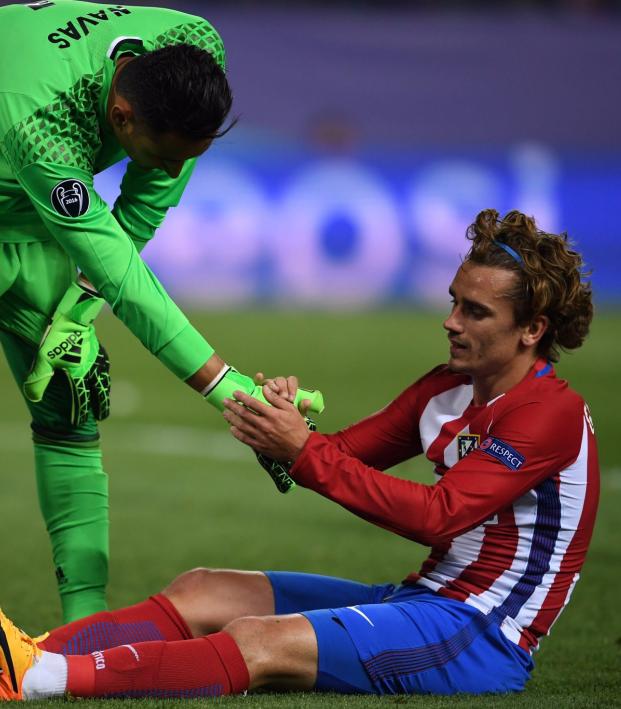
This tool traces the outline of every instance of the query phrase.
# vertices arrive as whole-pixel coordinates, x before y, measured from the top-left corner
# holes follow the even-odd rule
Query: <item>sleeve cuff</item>
[[[313,471],[312,460],[318,448],[325,444],[327,440],[325,436],[317,432],[312,432],[308,438],[302,450],[296,459],[290,471],[290,476],[298,483],[306,487],[312,487],[311,483],[313,479],[312,469]]]
[[[189,322],[184,329],[180,332],[167,344],[156,355],[161,362],[178,377],[183,380],[187,379],[198,371],[214,353],[214,349],[209,344]]]

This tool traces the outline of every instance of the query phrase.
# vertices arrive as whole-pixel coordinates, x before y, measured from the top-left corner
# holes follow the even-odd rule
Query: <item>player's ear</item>
[[[116,133],[129,134],[133,132],[135,123],[134,114],[133,110],[128,102],[120,97],[119,100],[115,100],[109,112],[109,119]]]
[[[549,326],[549,318],[544,315],[538,315],[527,325],[522,330],[521,342],[526,347],[535,347],[547,330]]]

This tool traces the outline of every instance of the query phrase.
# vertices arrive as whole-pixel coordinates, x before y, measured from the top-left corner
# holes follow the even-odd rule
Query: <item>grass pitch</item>
[[[195,566],[296,570],[337,575],[367,582],[399,580],[422,561],[427,550],[360,520],[313,493],[299,488],[285,496],[279,494],[249,451],[230,437],[220,416],[172,376],[112,317],[103,315],[97,327],[110,353],[113,367],[112,418],[101,426],[106,468],[110,478],[111,518],[111,574],[109,596],[112,607],[132,603],[161,588],[179,572]],[[519,696],[457,697],[351,697],[305,694],[264,694],[194,702],[245,707],[368,707],[402,705],[441,707],[621,707],[621,622],[618,610],[621,569],[619,514],[621,507],[621,448],[618,441],[620,387],[617,372],[621,351],[621,317],[612,313],[598,315],[589,342],[577,353],[565,356],[557,369],[590,403],[598,435],[602,473],[602,493],[597,526],[587,562],[570,604],[535,658],[536,668],[525,693]],[[297,373],[304,384],[322,388],[328,406],[319,423],[322,430],[331,431],[379,408],[425,371],[447,357],[440,315],[393,310],[373,313],[328,314],[275,312],[197,313],[191,318],[224,357],[244,372]],[[2,508],[0,536],[3,541],[1,605],[26,630],[35,633],[60,623],[60,614],[48,544],[36,501],[27,412],[5,364],[0,358],[0,432]],[[422,459],[399,466],[398,474],[430,483],[431,467]],[[141,700],[142,706],[167,708],[182,702]],[[120,701],[86,702],[90,704],[120,705]]]

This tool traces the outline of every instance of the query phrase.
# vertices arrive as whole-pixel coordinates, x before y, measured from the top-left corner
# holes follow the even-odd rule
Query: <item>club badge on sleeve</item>
[[[90,204],[90,197],[87,187],[82,181],[75,179],[68,179],[59,183],[52,189],[51,196],[51,202],[56,212],[65,217],[77,218],[83,215],[88,211]]]
[[[460,460],[478,447],[480,442],[480,438],[479,434],[461,434],[457,436],[458,458]]]

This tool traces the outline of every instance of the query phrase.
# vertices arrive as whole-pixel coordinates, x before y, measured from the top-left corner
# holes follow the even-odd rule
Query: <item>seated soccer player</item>
[[[449,360],[419,379],[383,410],[333,435],[310,432],[296,407],[265,385],[268,408],[240,392],[227,402],[225,415],[234,436],[264,455],[289,465],[292,478],[371,522],[433,549],[420,570],[399,583],[381,581],[375,585],[308,574],[195,569],[180,576],[161,593],[127,609],[97,614],[54,631],[38,644],[0,617],[0,695],[8,699],[48,697],[69,692],[74,696],[183,697],[215,696],[262,688],[373,693],[513,692],[523,690],[533,666],[532,653],[562,611],[579,576],[593,528],[598,496],[598,462],[592,422],[584,400],[555,375],[553,364],[562,349],[577,349],[586,337],[592,315],[590,286],[582,280],[580,255],[569,248],[566,237],[539,232],[533,220],[514,210],[501,219],[495,210],[485,210],[468,230],[471,248],[449,287],[453,308],[444,323],[450,343]],[[395,478],[381,471],[423,452],[435,467],[436,484],[426,485]],[[296,379],[271,382],[279,391]]]

